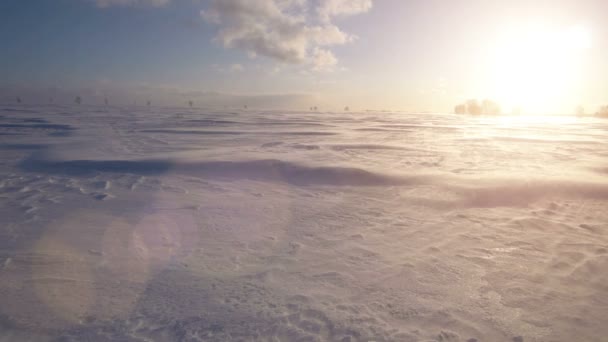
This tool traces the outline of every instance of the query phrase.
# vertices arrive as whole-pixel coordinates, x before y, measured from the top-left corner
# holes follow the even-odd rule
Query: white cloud
[[[372,8],[372,0],[321,0],[317,8],[317,11],[321,19],[327,21],[331,20],[332,17],[341,16],[347,16],[359,14],[364,13],[368,11]]]
[[[337,64],[337,59],[331,51],[315,47],[315,48],[312,54],[312,65],[315,70],[328,70],[332,67]]]
[[[372,0],[321,0],[317,1],[295,0],[210,0],[210,8],[200,13],[207,22],[220,26],[215,39],[227,48],[235,48],[245,51],[252,57],[259,55],[271,58],[285,63],[298,64],[309,64],[315,69],[328,69],[337,63],[337,59],[327,47],[352,42],[356,37],[344,32],[332,22],[332,17],[354,15],[368,11],[372,5]]]
[[[172,1],[170,0],[94,0],[98,7],[105,8],[113,6],[146,6],[161,7],[166,5]]]

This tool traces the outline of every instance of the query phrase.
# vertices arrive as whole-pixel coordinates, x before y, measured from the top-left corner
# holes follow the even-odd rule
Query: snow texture
[[[608,309],[608,122],[590,118],[473,117],[452,115],[363,112],[222,111],[170,108],[0,105],[0,341],[536,341],[606,341]]]

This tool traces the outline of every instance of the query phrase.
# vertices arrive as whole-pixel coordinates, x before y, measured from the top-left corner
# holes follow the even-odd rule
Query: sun
[[[541,114],[552,114],[559,107],[568,104],[573,108],[577,101],[573,98],[580,81],[584,53],[591,47],[591,32],[584,26],[574,26],[556,29],[550,29],[539,27],[520,27],[510,30],[498,40],[492,56],[491,74],[493,86],[493,97],[503,104],[507,108],[522,108],[526,113]]]

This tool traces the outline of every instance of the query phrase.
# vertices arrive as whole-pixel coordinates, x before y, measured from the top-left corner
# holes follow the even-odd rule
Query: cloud
[[[317,8],[317,11],[321,19],[325,21],[329,21],[332,17],[341,16],[348,16],[355,15],[367,12],[372,8],[372,0],[320,0],[320,4]]]
[[[312,57],[313,65],[315,70],[325,70],[330,68],[337,64],[337,59],[331,51],[315,47],[314,52],[313,50]]]
[[[144,6],[161,7],[169,4],[172,0],[94,0],[98,7],[103,8],[114,6]]]
[[[354,41],[356,37],[343,31],[331,21],[334,17],[354,15],[368,11],[372,5],[372,0],[320,0],[316,1],[296,0],[210,0],[210,6],[200,14],[207,22],[220,26],[215,39],[226,48],[233,48],[245,51],[252,57],[260,55],[285,63],[310,65],[314,69],[324,69],[332,67],[337,63],[337,59],[327,47],[344,44]]]

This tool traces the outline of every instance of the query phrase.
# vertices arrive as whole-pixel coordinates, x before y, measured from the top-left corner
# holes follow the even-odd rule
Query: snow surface
[[[217,111],[195,109],[118,107],[0,106],[0,341],[530,341],[608,341],[608,122],[589,118],[477,118],[465,116],[393,113],[344,113]]]

